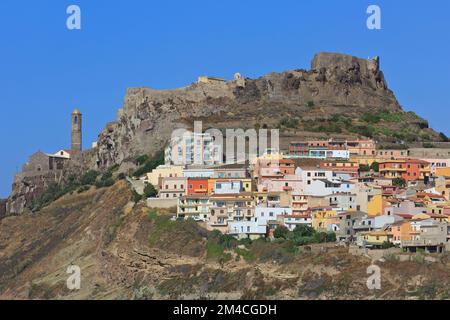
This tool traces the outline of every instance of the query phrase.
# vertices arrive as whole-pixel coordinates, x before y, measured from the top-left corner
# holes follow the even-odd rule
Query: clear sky
[[[366,58],[377,55],[381,56],[381,66],[390,87],[406,110],[412,110],[430,121],[432,127],[449,135],[450,73],[450,1],[388,0],[288,0],[268,1],[260,0],[185,0],[181,1],[123,0],[0,0],[0,104],[2,113],[0,131],[2,150],[0,160],[0,197],[9,195],[14,174],[32,153],[39,150],[53,152],[70,146],[70,113],[75,106],[84,113],[84,146],[90,145],[107,122],[115,120],[117,111],[122,105],[126,87],[147,86],[155,88],[171,88],[188,85],[200,75],[205,74],[229,78],[237,71],[247,77],[257,77],[270,72],[298,68],[309,68],[311,59],[316,52],[327,51],[346,53]],[[366,26],[366,8],[373,3],[381,7],[382,30],[368,30]],[[66,8],[73,4],[81,7],[82,30],[69,31],[66,26]]]

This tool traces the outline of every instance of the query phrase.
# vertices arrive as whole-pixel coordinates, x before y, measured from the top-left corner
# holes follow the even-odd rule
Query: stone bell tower
[[[76,107],[72,113],[71,121],[72,119],[71,138],[71,150],[74,151],[81,151],[82,149],[82,115],[80,111],[79,111]]]

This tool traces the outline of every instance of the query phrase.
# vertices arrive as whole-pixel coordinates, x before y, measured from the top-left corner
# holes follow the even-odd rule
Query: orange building
[[[392,236],[392,242],[395,244],[400,244],[402,240],[403,241],[411,241],[412,239],[411,235],[412,229],[411,224],[409,220],[403,220],[394,223],[390,226],[388,230],[390,235]]]
[[[383,177],[393,179],[398,178],[402,178],[406,180],[406,181],[423,180],[427,177],[429,177],[431,172],[430,164],[425,161],[413,159],[406,159],[404,160],[392,160],[384,161],[380,162],[379,167],[380,173]]]
[[[208,195],[209,193],[209,189],[208,178],[188,178],[187,185],[188,185],[187,192],[188,195]]]

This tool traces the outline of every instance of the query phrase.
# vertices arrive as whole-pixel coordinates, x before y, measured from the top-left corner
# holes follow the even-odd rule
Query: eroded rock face
[[[368,110],[382,108],[394,111],[402,110],[392,92],[388,89],[383,74],[379,68],[379,59],[367,60],[345,55],[330,53],[319,53],[313,58],[311,70],[294,70],[281,73],[272,73],[257,79],[243,79],[220,83],[196,83],[184,88],[172,90],[155,90],[148,88],[132,88],[127,91],[123,108],[116,122],[108,125],[102,132],[99,139],[98,159],[100,167],[121,163],[128,158],[140,154],[153,152],[163,147],[174,129],[182,127],[191,128],[195,120],[202,120],[204,126],[229,127],[252,127],[256,120],[263,123],[274,123],[282,116],[288,114],[292,116],[307,117],[310,112],[305,106],[310,100],[328,109],[331,114],[344,113],[356,116]]]
[[[56,183],[57,184],[63,185],[67,183],[71,176],[78,176],[90,168],[94,168],[95,163],[93,160],[95,154],[91,151],[87,151],[83,153],[75,154],[70,162],[67,162],[63,170],[35,172],[22,172],[17,174],[14,180],[11,194],[7,200],[5,200],[5,212],[3,216],[1,214],[1,205],[0,208],[0,218],[13,215],[19,215],[31,209],[34,200],[40,196],[51,185]]]

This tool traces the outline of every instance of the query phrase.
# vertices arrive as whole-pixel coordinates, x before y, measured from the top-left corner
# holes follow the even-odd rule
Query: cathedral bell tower
[[[72,119],[71,136],[71,150],[74,151],[81,151],[82,149],[82,115],[80,111],[79,111],[76,107],[72,113],[71,121]]]

